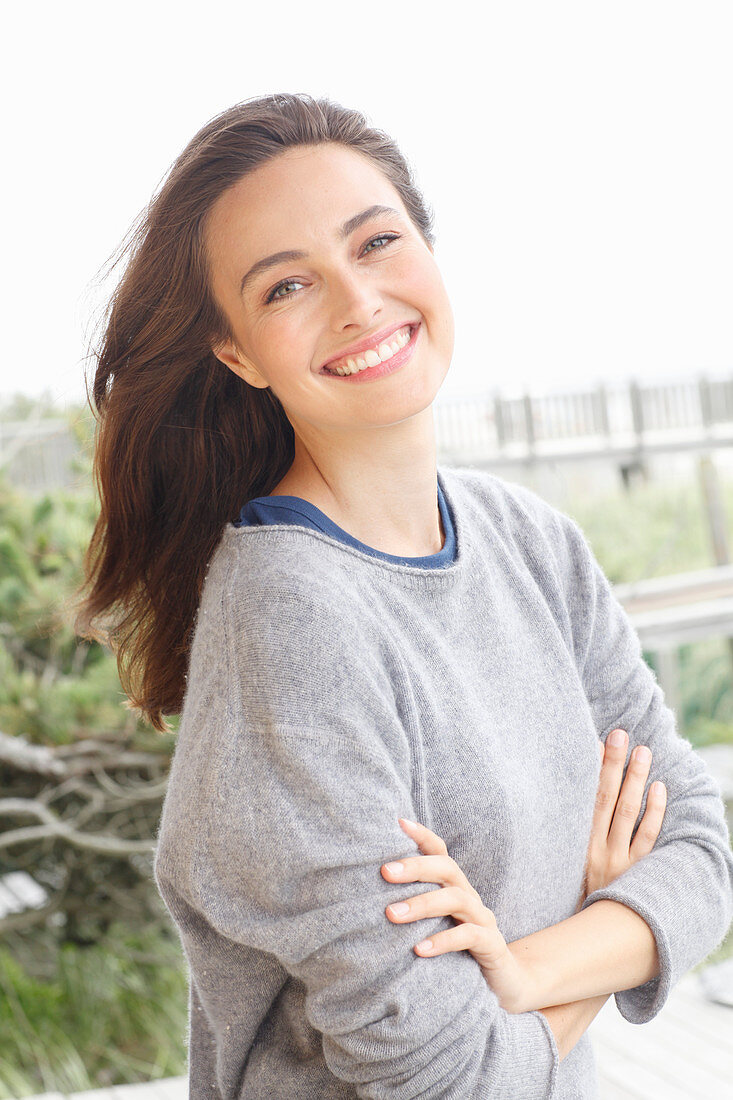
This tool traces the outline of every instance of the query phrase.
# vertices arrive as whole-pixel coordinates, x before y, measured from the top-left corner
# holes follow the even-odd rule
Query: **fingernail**
[[[391,913],[396,916],[403,915],[409,911],[409,904],[404,902],[399,902],[389,905],[388,907]]]
[[[420,941],[422,942],[416,944],[416,947],[427,951],[432,950],[433,945],[431,940]]]
[[[608,740],[613,747],[621,747],[625,741],[625,733],[623,730],[617,729],[610,733]]]
[[[404,825],[410,826],[417,827],[417,823],[408,819],[401,818],[397,820]]]
[[[389,872],[393,874],[402,874],[404,871],[404,864],[400,862],[391,862],[386,864],[385,865],[385,869]]]
[[[634,756],[635,758],[635,762],[642,764],[648,764],[651,758],[651,752],[647,746],[637,746]]]

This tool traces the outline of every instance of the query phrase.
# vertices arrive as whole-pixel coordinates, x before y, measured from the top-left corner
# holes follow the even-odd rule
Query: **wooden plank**
[[[686,1002],[677,1000],[664,1008],[662,1012],[670,1023],[681,1024],[687,1031],[690,1042],[697,1040],[697,1044],[705,1049],[709,1047],[721,1047],[727,1051],[733,1064],[733,1009],[690,1000]]]
[[[605,1041],[622,1051],[626,1051],[629,1058],[634,1061],[640,1060],[653,1067],[663,1077],[689,1087],[705,1084],[711,1097],[719,1094],[724,1083],[733,1081],[733,1052],[731,1048],[691,1041],[689,1032],[685,1026],[676,1021],[672,1024],[660,1018],[659,1026],[655,1027],[656,1020],[640,1026],[644,1034],[638,1037],[630,1035],[629,1030],[636,1025],[622,1027],[609,1029],[604,1037]]]
[[[115,1100],[113,1089],[99,1089],[83,1092],[77,1092],[72,1094],[68,1094],[67,1100]],[[30,1099],[35,1100],[35,1098]]]
[[[188,1076],[182,1076],[180,1077],[163,1079],[153,1082],[156,1088],[156,1100],[188,1100]]]
[[[630,1092],[623,1086],[616,1084],[612,1081],[606,1078],[601,1077],[599,1083],[599,1100],[643,1100],[642,1094],[635,1092]]]
[[[701,1072],[699,1066],[687,1066],[687,1071],[677,1076],[678,1066],[667,1065],[660,1061],[658,1053],[642,1052],[631,1052],[622,1041],[612,1047],[608,1044],[604,1055],[598,1052],[597,1059],[600,1071],[607,1078],[624,1087],[634,1096],[639,1095],[645,1100],[694,1100],[712,1100],[731,1095],[729,1082],[713,1075]]]
[[[589,1029],[601,1078],[628,1090],[631,1096],[652,1097],[656,1095],[673,1097],[680,1096],[707,1098],[733,1096],[733,1015],[729,1008],[708,1002],[702,995],[697,977],[689,974],[673,990],[666,1005],[655,1019],[643,1025],[631,1025],[618,1013],[613,1000],[608,1001]]]
[[[159,1081],[155,1081],[149,1082],[126,1085],[115,1085],[112,1090],[115,1100],[162,1100],[163,1095],[159,1090]]]
[[[48,1092],[48,1093],[37,1095],[29,1100],[67,1100],[61,1093],[55,1092]]]
[[[187,1086],[188,1082],[186,1077],[161,1079],[140,1083],[111,1086],[111,1088],[71,1094],[65,1100],[184,1100],[187,1096]],[[39,1096],[30,1100],[43,1100]]]
[[[623,1043],[617,1045],[606,1041],[594,1045],[599,1075],[602,1082],[607,1081],[625,1091],[626,1095],[634,1100],[688,1100],[702,1096],[698,1093],[691,1094],[688,1090],[661,1078],[656,1067],[631,1058]]]

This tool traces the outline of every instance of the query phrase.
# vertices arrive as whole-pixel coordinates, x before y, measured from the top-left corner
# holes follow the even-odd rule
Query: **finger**
[[[444,885],[463,885],[467,883],[462,871],[451,857],[446,855],[424,855],[426,856],[405,857],[398,861],[389,862],[382,865],[380,869],[383,876],[388,882],[432,882]]]
[[[416,840],[421,851],[427,854],[422,857],[409,857],[400,861],[405,866],[403,872],[397,872],[396,878],[390,872],[389,877],[390,881],[428,881],[457,885],[466,890],[480,900],[478,893],[469,882],[462,870],[449,855],[445,841],[438,835],[422,824],[400,817],[398,820],[403,829]],[[416,869],[409,866],[412,860],[426,860],[430,856],[443,859],[446,863],[432,865],[423,863],[411,877],[403,877]],[[435,877],[432,867],[436,868],[441,877]],[[388,863],[384,868],[389,868]]]
[[[451,886],[401,900],[386,907],[385,914],[394,923],[407,923],[432,917],[449,916],[461,922],[468,921],[479,923],[488,912],[477,899],[460,888]]]
[[[630,849],[630,855],[633,861],[636,861],[652,851],[659,835],[667,804],[667,793],[666,786],[658,781],[651,785],[647,797],[647,805],[644,815],[636,833]]]
[[[496,926],[488,928],[470,923],[464,923],[447,930],[443,930],[416,944],[414,948],[416,954],[434,956],[455,951],[468,950],[480,956],[484,965],[488,965],[506,951],[506,942]]]
[[[638,818],[651,763],[651,753],[647,746],[636,746],[632,753],[624,782],[619,795],[608,837],[608,845],[611,852],[621,858],[628,859],[632,833]]]
[[[403,830],[415,840],[420,848],[425,854],[436,855],[447,854],[447,847],[444,840],[425,826],[419,823],[400,818],[398,820]]]
[[[624,736],[621,746],[613,746],[610,732],[604,746],[604,756],[600,774],[591,832],[592,836],[597,836],[604,844],[608,835],[621,784],[626,757],[628,739],[625,731],[621,731]]]

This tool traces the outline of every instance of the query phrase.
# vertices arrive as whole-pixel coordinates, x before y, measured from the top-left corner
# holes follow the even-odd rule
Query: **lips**
[[[354,358],[370,349],[376,350],[379,344],[389,340],[394,334],[408,326],[413,327],[419,322],[407,320],[399,322],[385,328],[369,336],[341,351],[327,360],[321,365],[320,372],[323,372],[324,368],[347,358]]]

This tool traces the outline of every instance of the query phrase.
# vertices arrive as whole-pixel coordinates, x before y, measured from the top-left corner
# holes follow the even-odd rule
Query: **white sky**
[[[2,82],[6,167],[3,175],[5,344],[0,362],[0,396],[50,390],[59,406],[83,397],[85,339],[93,311],[102,297],[93,280],[182,147],[206,120],[237,101],[275,91],[306,91],[358,108],[399,142],[436,214],[437,256],[457,321],[455,353],[442,393],[573,387],[587,382],[729,374],[733,366],[733,7],[729,0],[546,0],[469,3],[312,1],[308,3],[143,2],[52,2],[8,5]]]

